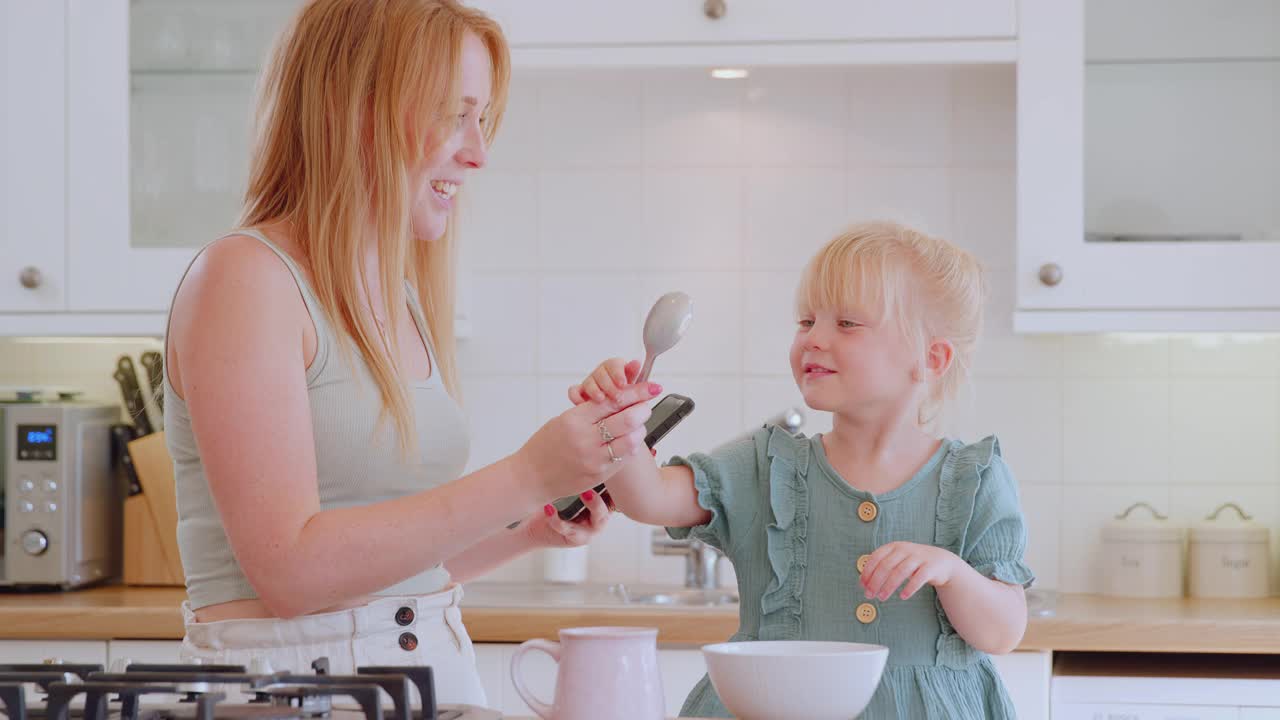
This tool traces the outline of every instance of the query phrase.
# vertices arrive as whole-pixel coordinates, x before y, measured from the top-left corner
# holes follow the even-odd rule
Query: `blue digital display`
[[[57,459],[57,427],[53,425],[18,425],[17,430],[17,456],[19,460],[30,461],[52,461]]]
[[[27,433],[27,443],[33,445],[53,444],[53,433],[51,429],[44,430],[29,430]]]

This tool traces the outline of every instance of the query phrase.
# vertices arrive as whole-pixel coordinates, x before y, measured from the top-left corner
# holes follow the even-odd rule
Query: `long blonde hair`
[[[966,382],[981,330],[986,289],[981,265],[971,253],[945,240],[893,222],[875,221],[853,225],[826,244],[807,265],[797,291],[797,308],[802,313],[818,309],[861,307],[880,311],[880,322],[893,322],[916,352],[921,368],[925,362],[928,343],[935,339],[945,339],[953,346],[953,361],[945,373],[931,384],[917,415],[921,425],[931,422]]]
[[[482,13],[450,0],[309,0],[278,40],[261,81],[255,144],[241,225],[252,226],[271,221],[288,220],[311,268],[316,294],[328,317],[349,341],[340,342],[349,358],[352,343],[367,364],[383,402],[383,416],[393,418],[403,451],[412,445],[414,423],[394,353],[382,352],[378,332],[359,310],[360,289],[364,286],[363,237],[372,217],[380,246],[381,302],[390,327],[398,327],[406,311],[403,292],[406,279],[417,291],[443,383],[452,395],[458,396],[453,315],[456,211],[450,216],[444,237],[429,242],[412,236],[409,171],[431,154],[451,130],[460,102],[460,56],[467,33],[477,36],[489,52],[492,70],[492,96],[484,138],[491,143],[502,118],[510,75],[509,49],[499,26]]]

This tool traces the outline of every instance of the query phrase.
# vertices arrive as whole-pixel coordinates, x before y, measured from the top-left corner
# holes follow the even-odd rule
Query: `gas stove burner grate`
[[[103,672],[102,666],[48,664],[0,665],[0,720],[308,720],[360,713],[365,720],[456,720],[467,716],[461,710],[437,708],[431,667],[366,666],[358,668],[355,675],[331,676],[326,657],[311,664],[315,674],[298,674],[287,672],[251,673],[239,665],[179,665],[131,664],[122,672]],[[35,687],[45,698],[44,706],[26,703],[26,687]],[[235,690],[252,696],[248,702],[227,702],[227,690]],[[353,701],[359,710],[335,710],[334,699]],[[420,709],[413,706],[413,688],[422,700]],[[151,706],[155,696],[168,696],[169,701]],[[385,707],[386,696],[391,697],[391,707]],[[82,699],[83,707],[73,707]]]

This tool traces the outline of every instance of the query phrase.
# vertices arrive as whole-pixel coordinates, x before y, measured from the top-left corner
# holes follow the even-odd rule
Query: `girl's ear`
[[[943,339],[933,339],[927,349],[925,368],[933,378],[941,377],[946,374],[955,358],[955,349],[951,342]]]

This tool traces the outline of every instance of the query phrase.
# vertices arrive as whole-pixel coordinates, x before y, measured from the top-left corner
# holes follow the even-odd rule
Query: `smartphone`
[[[647,447],[652,448],[681,421],[693,411],[695,404],[690,397],[674,393],[667,395],[653,407],[650,418],[645,423],[646,434],[645,441]],[[585,509],[585,505],[579,496],[570,496],[556,500],[553,504],[562,519],[570,521]],[[594,488],[595,492],[605,497],[607,502],[607,490],[603,483]]]

